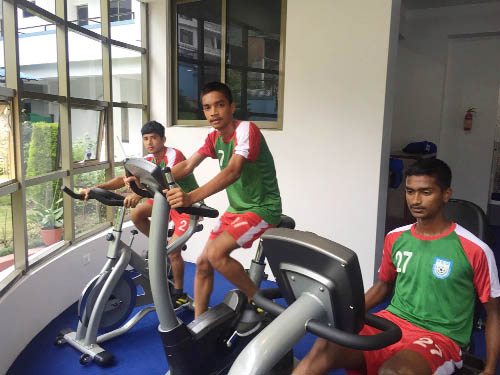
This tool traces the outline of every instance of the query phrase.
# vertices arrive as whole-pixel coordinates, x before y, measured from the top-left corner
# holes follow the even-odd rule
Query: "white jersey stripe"
[[[167,167],[171,168],[175,165],[177,153],[176,153],[175,149],[168,147],[167,148],[166,155],[168,163]]]
[[[247,160],[249,153],[250,149],[250,145],[249,136],[250,122],[246,121],[241,121],[236,129],[236,135],[237,143],[233,152],[242,156]]]
[[[258,225],[255,226],[251,228],[240,237],[237,241],[238,245],[242,246],[253,238],[254,235],[258,233],[263,229],[268,228],[269,224],[263,220],[261,220]]]
[[[410,230],[413,224],[408,224],[410,225],[403,226],[395,229],[389,232],[387,235],[398,232],[402,232],[405,231]]]
[[[456,369],[461,369],[463,366],[463,361],[455,362],[451,359],[450,360],[445,362],[440,366],[436,369],[433,375],[450,375],[454,373]]]
[[[485,254],[487,261],[489,270],[490,280],[490,296],[495,298],[500,296],[500,285],[498,275],[498,271],[494,255],[492,251],[488,245],[482,241],[469,231],[463,227],[456,223],[456,227],[455,231],[459,236],[463,237],[472,242],[482,249]]]
[[[165,155],[167,159],[168,163],[167,167],[168,167],[172,168],[175,164],[176,159],[177,155],[176,150],[170,147],[164,147],[166,148],[166,152]],[[149,160],[154,160],[154,154],[148,154],[144,156],[144,159]]]

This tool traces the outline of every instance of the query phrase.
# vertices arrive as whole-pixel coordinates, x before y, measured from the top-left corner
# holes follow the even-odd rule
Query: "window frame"
[[[169,96],[171,99],[168,104],[172,106],[171,116],[167,125],[168,126],[201,127],[210,127],[209,123],[205,120],[182,120],[178,119],[178,106],[179,102],[178,95],[179,91],[178,82],[178,70],[179,62],[177,50],[178,48],[178,42],[177,5],[201,1],[199,0],[172,0],[171,25],[171,45],[173,46],[169,62],[172,83],[169,87]],[[278,72],[278,108],[277,119],[274,121],[263,121],[261,120],[253,121],[260,129],[283,130],[284,88],[285,60],[287,0],[281,0],[280,46]],[[222,5],[221,16],[222,21],[221,30],[221,60],[220,64],[221,82],[226,83],[226,69],[231,65],[226,63],[226,58],[227,50],[226,46],[227,42],[227,0],[220,0]]]
[[[110,16],[110,20],[112,16],[117,18],[115,20],[111,20],[111,22],[117,22],[133,20],[135,17],[134,18],[134,13],[132,11],[132,0],[110,0],[110,10],[111,8],[111,3],[117,3],[117,8],[116,6],[117,11],[116,15]],[[121,12],[120,11],[120,7],[121,1],[130,1],[130,13],[123,16]]]
[[[26,208],[26,188],[62,178],[62,184],[72,187],[74,175],[99,170],[105,170],[106,179],[112,178],[116,167],[122,166],[123,162],[114,162],[113,117],[113,107],[141,109],[143,123],[149,120],[148,63],[149,58],[148,45],[148,3],[131,1],[131,8],[141,20],[141,47],[110,38],[111,24],[109,16],[109,0],[100,0],[101,18],[101,35],[68,19],[66,0],[55,0],[55,12],[48,11],[29,0],[0,0],[0,7],[3,1],[4,31],[4,50],[13,51],[5,57],[6,87],[0,87],[0,101],[10,100],[14,128],[11,134],[14,146],[14,178],[0,183],[0,196],[11,195],[13,215],[12,219],[14,246],[14,270],[0,281],[0,297],[30,269],[52,258],[71,245],[111,226],[114,220],[112,208],[107,209],[107,222],[93,227],[90,231],[76,236],[74,220],[74,201],[64,194],[64,241],[56,245],[37,259],[33,258],[28,261],[28,250]],[[58,95],[48,94],[24,90],[21,84],[19,60],[19,35],[17,19],[23,16],[18,10],[27,12],[55,25],[57,37],[57,73],[59,89]],[[27,178],[23,174],[23,154],[22,149],[20,109],[22,98],[59,103],[59,116],[61,164],[55,171]],[[101,43],[104,90],[103,100],[95,100],[70,97],[67,41],[70,30]],[[141,57],[142,79],[142,103],[117,103],[112,101],[111,49],[112,45],[139,52]],[[77,164],[73,162],[71,131],[71,108],[90,109],[100,111],[97,141],[96,159]],[[107,160],[103,162],[98,161],[102,152],[106,152]],[[104,141],[106,146],[104,151],[102,147]]]
[[[84,4],[80,5],[77,5],[76,8],[77,20],[77,24],[80,26],[86,26],[89,24],[88,9],[88,4]],[[80,18],[80,11],[85,9],[87,13],[87,17],[85,18]]]

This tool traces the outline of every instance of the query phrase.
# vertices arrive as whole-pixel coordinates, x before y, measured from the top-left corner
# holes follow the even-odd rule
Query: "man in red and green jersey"
[[[395,230],[386,235],[378,282],[366,293],[365,300],[367,309],[377,306],[394,288],[394,294],[387,309],[376,314],[395,323],[401,328],[403,336],[399,342],[380,350],[362,352],[340,346],[318,339],[313,348],[292,374],[299,375],[323,374],[332,367],[341,367],[370,374],[384,374],[447,375],[462,367],[460,346],[466,345],[470,340],[476,295],[484,305],[487,313],[486,332],[486,344],[487,348],[486,365],[482,374],[495,375],[500,347],[499,331],[500,327],[499,299],[500,287],[495,259],[490,248],[475,236],[461,226],[446,219],[443,206],[450,198],[451,171],[445,163],[438,159],[423,159],[412,165],[406,173],[406,197],[409,209],[418,222]],[[365,326],[359,334],[370,335],[380,332],[374,328]]]
[[[240,247],[248,248],[256,238],[260,237],[265,230],[279,223],[281,212],[281,201],[273,159],[266,142],[258,127],[249,121],[237,122],[232,118],[235,108],[229,88],[222,83],[213,82],[206,85],[201,92],[202,105],[205,116],[213,128],[207,137],[203,146],[188,159],[174,167],[172,171],[176,179],[190,173],[207,157],[218,158],[221,171],[212,180],[188,194],[177,188],[167,191],[167,199],[173,208],[187,206],[225,189],[230,203],[226,213],[221,217],[218,224],[213,230],[202,253],[198,258],[195,280],[195,318],[208,309],[209,298],[213,288],[213,274],[215,269],[246,294],[251,300],[257,289],[239,262],[229,256],[232,251]],[[242,330],[247,332],[255,328],[254,321]]]
[[[184,155],[177,149],[165,146],[166,141],[165,132],[165,128],[159,123],[155,121],[149,121],[142,126],[141,130],[143,145],[148,153],[144,158],[161,166],[171,168],[185,159]],[[130,193],[125,199],[124,206],[132,208],[131,213],[131,219],[138,230],[149,237],[150,223],[149,217],[151,217],[153,200],[149,199],[143,203],[139,204],[142,197],[134,193]],[[180,249],[169,254],[174,282],[174,288],[171,293],[173,306],[178,308],[189,301],[183,290],[184,276],[184,263]],[[169,242],[170,244],[179,237],[188,229],[190,221],[190,216],[186,214],[179,214],[176,210],[171,211],[170,219],[174,224],[174,233]],[[120,176],[94,187],[110,190],[118,189],[126,185],[128,179]],[[177,182],[183,190],[189,192],[199,187],[193,174],[189,174]],[[87,194],[90,188],[80,191]]]

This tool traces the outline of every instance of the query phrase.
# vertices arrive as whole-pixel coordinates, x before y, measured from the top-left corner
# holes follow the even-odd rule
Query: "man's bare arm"
[[[227,167],[220,172],[211,180],[199,188],[189,193],[185,193],[180,189],[172,189],[167,192],[167,198],[173,209],[174,208],[188,206],[212,195],[224,189],[238,179],[246,161],[241,155],[233,154],[229,162]]]
[[[487,313],[485,334],[486,344],[486,366],[481,374],[488,375],[495,375],[497,370],[497,363],[499,358],[500,344],[500,334],[499,336],[500,328],[500,298],[490,298],[490,300],[483,304]]]
[[[386,296],[392,291],[394,286],[394,282],[390,283],[385,282],[380,280],[370,288],[365,294],[365,305],[366,311],[368,311],[383,301]]]
[[[95,185],[95,186],[79,190],[81,194],[85,194],[85,200],[89,199],[88,198],[88,193],[90,189],[95,188],[100,188],[108,190],[114,190],[122,188],[125,184],[123,177],[124,176],[118,176],[102,184]]]
[[[192,173],[197,166],[207,157],[199,153],[195,152],[192,156],[185,160],[177,164],[171,168],[171,171],[175,180],[177,180],[188,175]]]

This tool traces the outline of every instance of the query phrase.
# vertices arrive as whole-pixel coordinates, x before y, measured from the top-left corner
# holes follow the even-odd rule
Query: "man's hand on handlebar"
[[[124,180],[123,180],[128,191],[131,191],[130,183],[134,181],[137,186],[137,187],[143,190],[145,190],[144,186],[140,183],[139,179],[135,176],[132,176],[128,177],[124,177]]]
[[[190,195],[186,193],[180,188],[172,188],[174,189],[167,190],[163,190],[169,203],[172,208],[185,207],[191,206],[194,202],[191,199]]]
[[[88,194],[90,190],[94,188],[95,187],[91,187],[89,188],[79,189],[81,190],[77,193],[79,194],[83,194],[84,196],[84,200],[87,201],[89,199]]]
[[[142,197],[134,193],[131,193],[126,196],[123,202],[123,206],[126,208],[134,208],[142,198]]]

